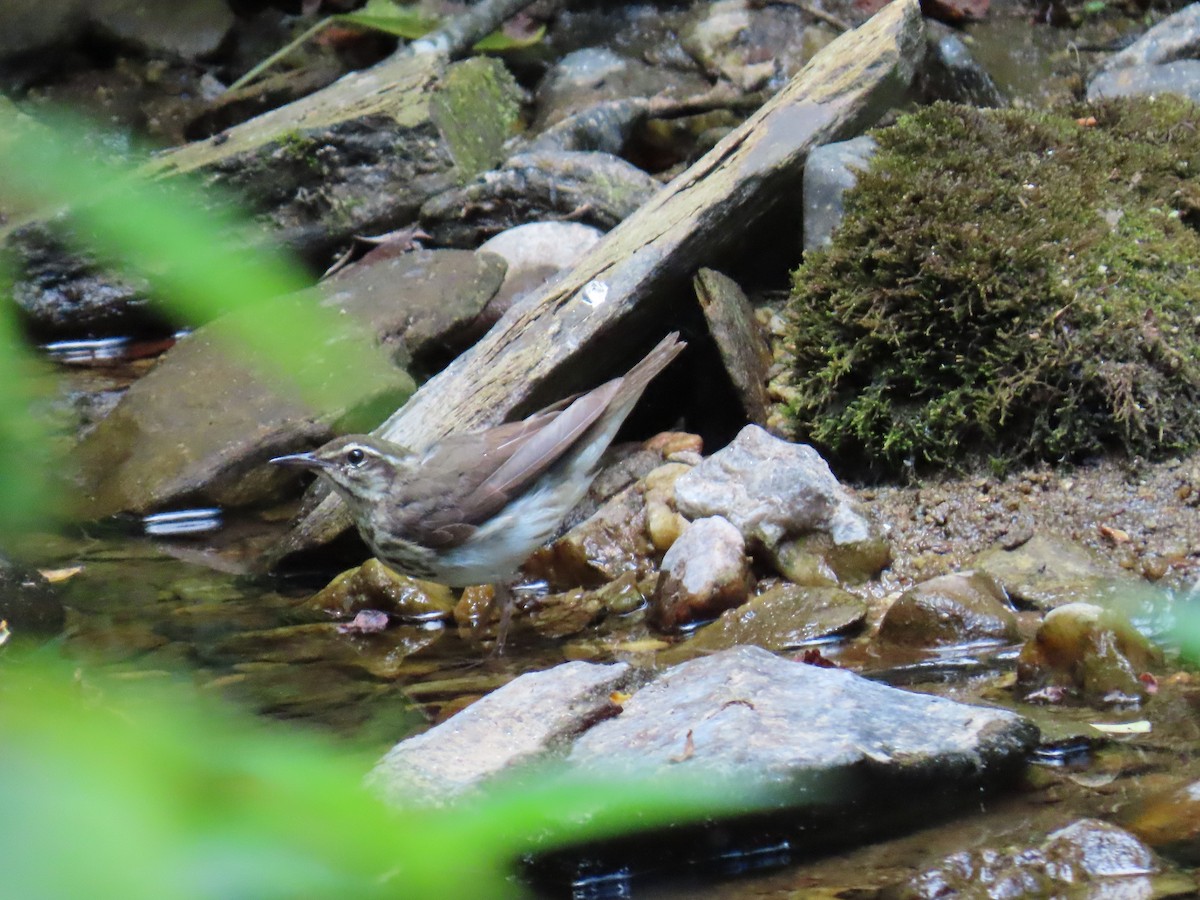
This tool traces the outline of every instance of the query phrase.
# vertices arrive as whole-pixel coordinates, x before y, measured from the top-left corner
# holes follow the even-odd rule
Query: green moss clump
[[[955,463],[972,457],[1003,461],[1070,458],[1111,449],[1148,454],[1200,445],[1200,234],[1200,109],[1186,101],[1167,98],[1115,102],[1059,113],[1022,110],[984,111],[942,103],[928,107],[875,134],[880,150],[846,200],[847,214],[829,249],[809,256],[796,272],[788,312],[788,348],[795,360],[786,389],[785,419],[796,435],[815,442],[843,461],[883,472]]]

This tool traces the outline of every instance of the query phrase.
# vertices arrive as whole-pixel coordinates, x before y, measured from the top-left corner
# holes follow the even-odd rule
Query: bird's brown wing
[[[561,402],[522,421],[500,425],[478,432],[450,436],[431,448],[410,476],[422,482],[424,501],[393,510],[394,526],[426,546],[437,548],[455,547],[467,540],[479,525],[498,513],[511,497],[531,484],[591,426],[607,405],[611,383],[574,399],[564,408]],[[429,492],[430,484],[441,486],[441,490]]]
[[[476,492],[485,503],[494,495],[507,498],[525,489],[568,451],[587,430],[605,411],[620,387],[620,379],[615,379],[577,398],[565,409],[522,441],[509,458],[481,483]]]
[[[440,491],[434,491],[427,502],[405,507],[403,527],[428,547],[455,547],[468,539],[476,527],[498,513],[509,500],[523,491],[565,455],[611,405],[631,407],[651,380],[684,348],[673,331],[623,377],[617,378],[575,398],[562,401],[522,421],[501,425],[479,432],[450,436],[431,449],[413,475],[445,487]]]
[[[471,535],[455,525],[478,525],[497,514],[511,498],[527,488],[573,445],[604,411],[616,386],[615,381],[577,398],[564,409],[540,413],[520,422],[507,424],[471,435],[458,436],[443,442],[437,451],[439,470],[460,472],[459,478],[437,509],[430,509],[421,527],[433,532],[449,546],[460,543]]]

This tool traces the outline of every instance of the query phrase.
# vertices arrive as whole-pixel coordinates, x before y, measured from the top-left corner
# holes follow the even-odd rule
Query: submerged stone
[[[978,572],[965,572],[940,576],[918,584],[899,596],[885,614],[879,630],[879,640],[910,646],[930,647],[986,641],[1016,642],[1019,638],[1016,616],[1008,605],[1003,591],[991,577]]]
[[[361,565],[342,573],[308,601],[307,605],[331,614],[348,616],[367,609],[381,610],[401,618],[420,620],[451,618],[455,603],[451,590],[443,585],[420,581],[394,571],[377,559],[371,558]]]
[[[991,848],[959,852],[945,858],[937,865],[897,885],[883,889],[880,900],[925,900],[953,896],[966,896],[988,900],[1018,897],[1156,897],[1151,878],[1161,869],[1152,851],[1131,834],[1116,826],[1096,819],[1082,819],[1051,834],[1039,846],[1001,850]]]
[[[1017,688],[1026,698],[1047,700],[1076,699],[1090,705],[1127,705],[1140,703],[1150,695],[1142,676],[1161,666],[1161,654],[1120,612],[1085,603],[1071,603],[1049,612],[1034,638],[1025,644],[1018,659]]]
[[[1200,865],[1200,781],[1193,782],[1156,794],[1141,801],[1132,808],[1123,811],[1122,820],[1129,829],[1161,853],[1189,866]]]
[[[868,606],[862,599],[836,587],[807,587],[781,582],[738,608],[728,610],[715,622],[701,628],[692,639],[678,648],[690,655],[727,649],[740,645],[751,645],[773,650],[790,650],[819,639],[843,633],[863,624]]]
[[[539,599],[530,616],[530,625],[539,633],[545,636],[559,638],[577,633],[609,615],[626,615],[646,606],[646,598],[633,572],[628,572],[612,582],[594,590],[575,589]]]
[[[52,636],[62,631],[66,620],[66,614],[62,601],[54,587],[37,571],[20,566],[0,556],[0,619],[6,622],[10,633],[18,637],[31,636]]]

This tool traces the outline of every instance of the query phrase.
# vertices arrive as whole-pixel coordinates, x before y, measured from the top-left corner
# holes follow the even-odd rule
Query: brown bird
[[[560,402],[520,421],[447,437],[420,454],[368,434],[338,437],[313,452],[277,457],[271,463],[311,468],[329,481],[347,503],[361,536],[380,559],[410,576],[458,587],[490,583],[506,594],[506,583],[534,550],[554,537],[566,514],[582,499],[595,475],[600,458],[650,382],[686,346],[673,331],[626,374],[588,392]],[[499,596],[502,636],[512,607]]]

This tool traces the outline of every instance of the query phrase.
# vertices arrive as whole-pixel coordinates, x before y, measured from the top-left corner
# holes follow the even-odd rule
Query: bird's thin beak
[[[326,460],[317,457],[312,453],[299,453],[272,458],[268,462],[272,464],[294,467],[313,469],[331,468],[333,464]]]

